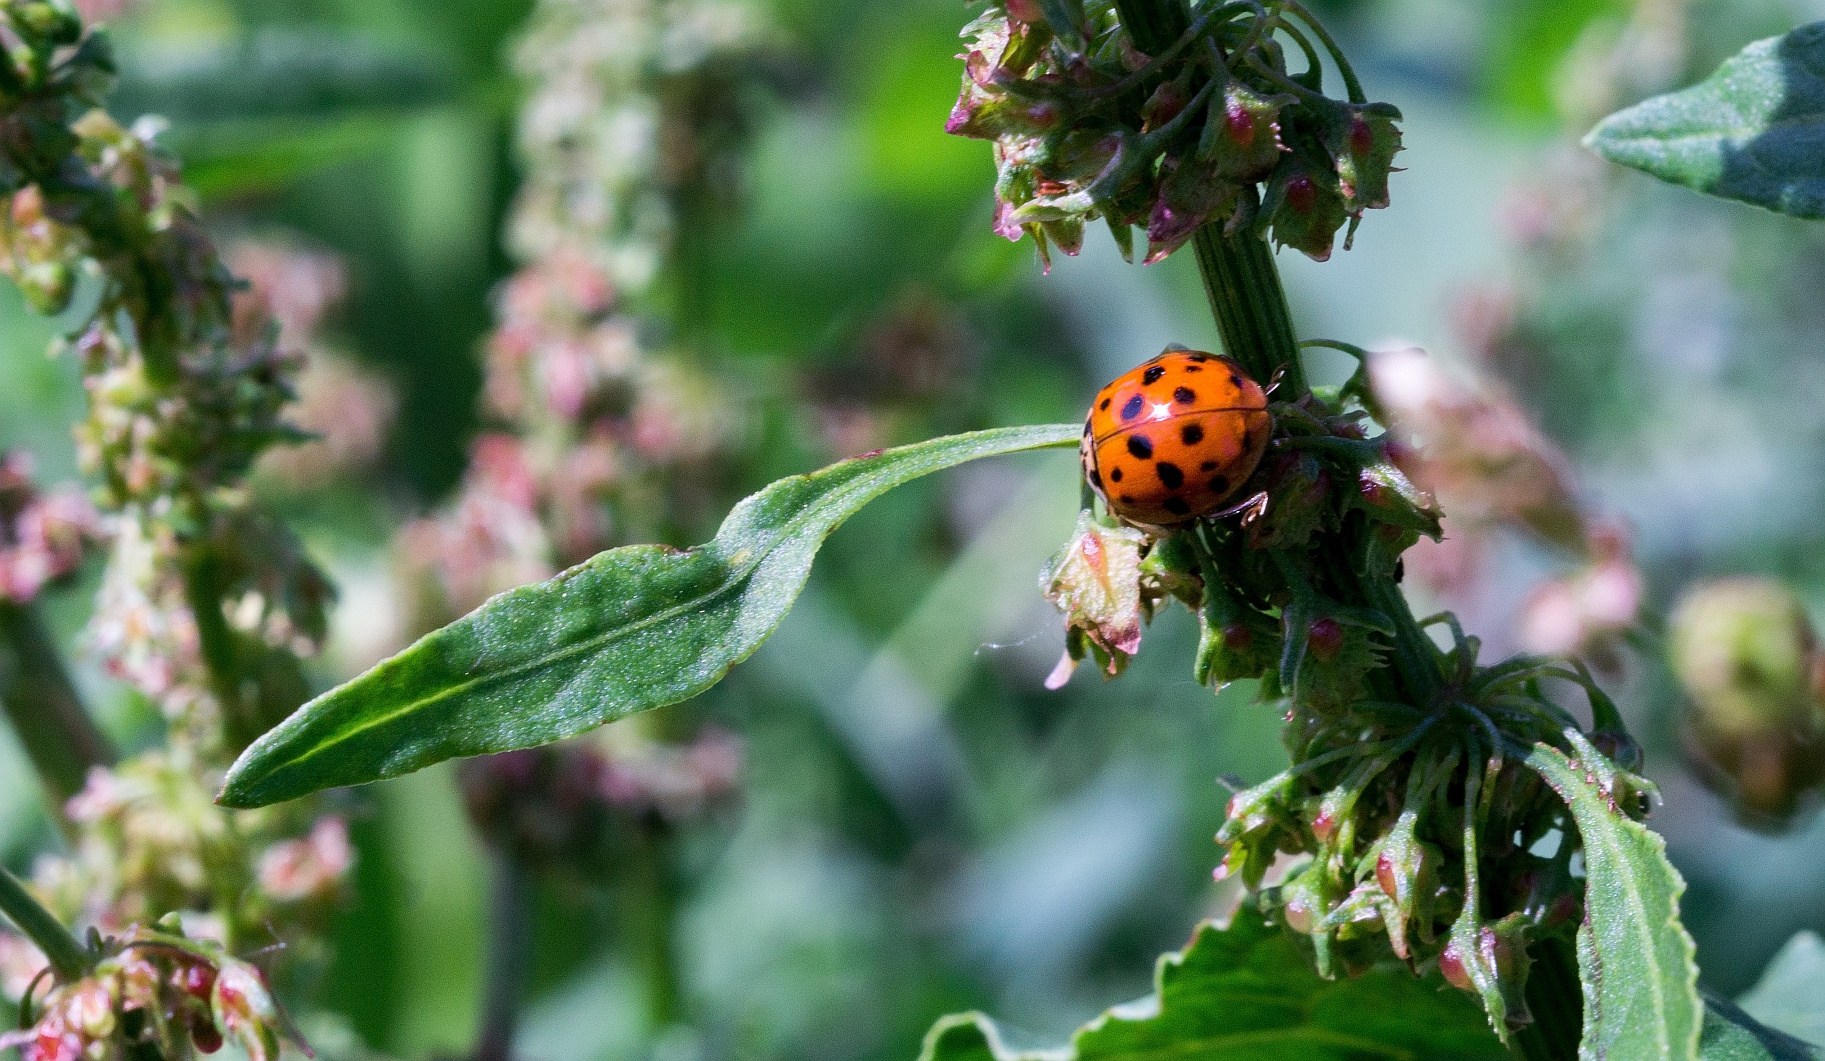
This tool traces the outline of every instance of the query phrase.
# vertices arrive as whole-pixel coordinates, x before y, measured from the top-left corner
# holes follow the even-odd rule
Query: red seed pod
[[[1308,632],[1308,646],[1313,656],[1321,662],[1329,662],[1337,658],[1343,647],[1344,633],[1340,624],[1335,620],[1328,618],[1321,618],[1312,623]]]
[[[1462,991],[1474,992],[1476,987],[1455,940],[1446,945],[1439,958],[1439,970],[1448,983]]]
[[[210,1017],[203,1014],[193,1014],[190,1019],[189,1028],[191,1040],[197,1051],[206,1055],[213,1054],[220,1050],[224,1044],[223,1036]]]

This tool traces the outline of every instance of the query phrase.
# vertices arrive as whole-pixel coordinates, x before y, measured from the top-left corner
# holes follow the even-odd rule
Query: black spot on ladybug
[[[1188,365],[1183,367],[1183,371],[1187,373],[1198,373],[1202,371],[1202,367],[1195,365]]]
[[[1125,403],[1121,410],[1121,419],[1125,421],[1134,419],[1141,412],[1144,402],[1143,397],[1139,394],[1135,394]]]
[[[1169,497],[1161,504],[1169,513],[1179,516],[1184,516],[1190,514],[1190,505],[1180,497]]]
[[[1190,404],[1196,402],[1196,393],[1189,388],[1181,386],[1175,389],[1173,396],[1175,401],[1184,404]]]
[[[1118,467],[1111,469],[1110,477],[1111,481],[1119,483],[1123,478],[1123,471]]]
[[[1246,452],[1253,448],[1252,437],[1252,429],[1246,429],[1242,439],[1242,452]]]
[[[1167,462],[1161,462],[1156,465],[1156,473],[1163,484],[1170,490],[1177,490],[1183,485],[1184,479],[1183,472],[1174,464]]]
[[[1241,387],[1241,378],[1236,374],[1232,373],[1228,379],[1232,386]]]
[[[1163,366],[1155,365],[1145,369],[1142,378],[1143,385],[1150,385],[1158,381],[1164,374],[1166,370]]]
[[[1220,494],[1224,494],[1228,492],[1230,488],[1229,480],[1225,476],[1219,475],[1209,480],[1208,486],[1211,491]]]
[[[1203,461],[1200,467],[1202,471],[1207,472],[1214,471],[1217,466],[1217,462],[1213,461]]]
[[[1128,436],[1127,449],[1134,457],[1143,460],[1151,459],[1153,452],[1153,446],[1149,438],[1143,435],[1136,434]]]
[[[1199,352],[1194,352],[1188,355],[1188,359],[1194,362],[1201,363],[1210,360],[1210,355]]]
[[[1204,435],[1202,426],[1196,423],[1183,425],[1180,434],[1182,442],[1188,446],[1195,445],[1203,441]]]
[[[1134,499],[1131,495],[1123,494],[1118,496],[1118,501],[1123,504],[1134,504]]]
[[[1113,399],[1105,398],[1099,403],[1099,409],[1106,412],[1110,407]]]

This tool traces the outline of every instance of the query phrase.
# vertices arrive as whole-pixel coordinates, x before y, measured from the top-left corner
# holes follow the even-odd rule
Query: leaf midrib
[[[739,566],[731,565],[723,583],[712,590],[687,599],[661,611],[569,645],[556,652],[445,687],[386,714],[355,725],[295,755],[258,780],[267,783],[286,773],[295,773],[318,756],[379,727],[456,696],[562,662],[578,654],[593,651],[645,629],[668,622],[679,615],[711,605],[750,581],[761,564],[808,522],[805,509],[772,531],[773,542],[761,551],[734,550],[744,560]],[[907,468],[900,469],[886,489],[934,471],[933,462],[940,468],[966,462],[975,457],[955,456],[936,458],[931,453]],[[814,505],[843,511],[850,496],[873,488],[864,473],[815,500]],[[1013,435],[1029,432],[1037,435],[1048,427],[1076,430],[1074,425],[1034,425],[1006,430]],[[1058,448],[1075,443],[1073,439],[1034,441],[1025,449]],[[725,534],[720,533],[699,551],[726,554]],[[973,448],[996,449],[984,438]],[[264,737],[249,749],[250,754],[268,739]],[[275,738],[283,732],[283,726],[267,736]],[[256,782],[245,782],[237,788],[249,788]]]

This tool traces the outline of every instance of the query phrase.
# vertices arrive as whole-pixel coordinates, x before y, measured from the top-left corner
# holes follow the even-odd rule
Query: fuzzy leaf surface
[[[1542,743],[1526,760],[1568,805],[1583,841],[1586,873],[1586,918],[1576,937],[1584,999],[1585,1025],[1580,1058],[1610,1061],[1691,1061],[1696,1058],[1705,1009],[1698,995],[1694,945],[1679,920],[1679,899],[1686,885],[1666,858],[1664,840],[1615,808],[1608,793],[1598,784],[1599,772]],[[1600,760],[1596,752],[1585,745],[1585,754]]]
[[[1326,982],[1313,971],[1311,960],[1288,933],[1265,925],[1259,915],[1244,909],[1226,930],[1209,922],[1199,927],[1187,949],[1160,958],[1154,995],[1107,1011],[1075,1034],[1067,1048],[1031,1051],[1011,1048],[993,1021],[977,1012],[943,1018],[927,1036],[920,1061],[1160,1061],[1167,1058],[1195,1058],[1201,1061],[1364,1061],[1382,1059],[1473,1061],[1507,1057],[1475,1002],[1434,979],[1422,980],[1403,968],[1378,969],[1360,977]]]
[[[1825,21],[1751,44],[1726,62],[1708,79],[1692,87],[1648,100],[1605,118],[1587,137],[1584,143],[1606,159],[1709,194],[1739,200],[1801,218],[1825,218]]]
[[[706,690],[757,649],[792,608],[825,537],[863,506],[899,484],[979,458],[1077,444],[1079,424],[994,429],[943,438],[845,460],[815,473],[781,480],[736,505],[710,543],[684,552],[660,546],[633,546],[606,551],[546,582],[509,591],[310,703],[250,746],[230,771],[219,799],[228,806],[259,807],[325,789],[395,777],[447,759],[532,747],[565,738],[636,712],[680,702]]]

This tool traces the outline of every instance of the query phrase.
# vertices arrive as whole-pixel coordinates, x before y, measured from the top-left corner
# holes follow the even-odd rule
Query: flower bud
[[[1043,594],[1065,613],[1067,629],[1080,630],[1094,647],[1108,675],[1118,674],[1140,647],[1142,632],[1141,553],[1148,539],[1143,532],[1127,527],[1109,528],[1098,523],[1088,511],[1080,514],[1073,539],[1043,570],[1040,582]]]
[[[278,1061],[280,1050],[279,1034],[280,1014],[262,973],[253,965],[225,957],[221,962],[211,1000],[214,1023],[224,1036],[233,1037],[252,1061]]]
[[[1468,913],[1453,926],[1450,937],[1439,958],[1439,968],[1445,979],[1458,989],[1479,995],[1495,1026],[1500,1030],[1511,1032],[1532,1022],[1525,1000],[1525,987],[1531,959],[1527,953],[1528,918],[1516,912],[1492,924],[1479,925],[1471,923]]]
[[[1821,657],[1812,623],[1794,594],[1775,582],[1752,578],[1729,578],[1705,583],[1689,590],[1672,614],[1668,655],[1691,701],[1687,717],[1690,751],[1708,768],[1700,774],[1730,797],[1749,822],[1779,823],[1790,818],[1825,776],[1825,723],[1814,688],[1814,675]]]

